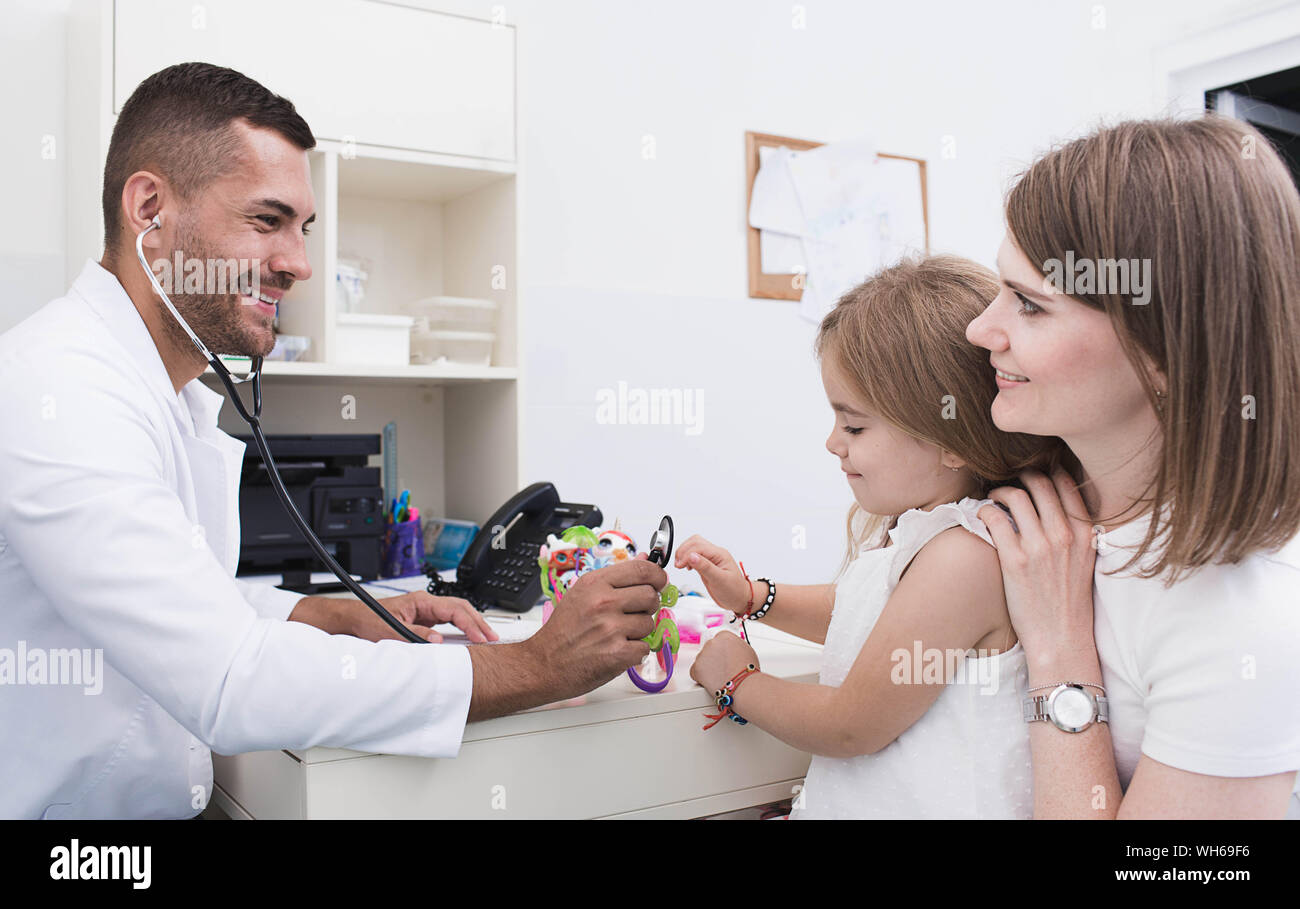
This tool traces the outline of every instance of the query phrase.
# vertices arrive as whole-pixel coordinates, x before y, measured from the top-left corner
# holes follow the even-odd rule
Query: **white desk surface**
[[[790,797],[806,771],[809,758],[751,725],[743,727],[726,720],[704,733],[705,711],[717,712],[710,694],[690,679],[689,670],[700,645],[682,644],[672,680],[660,694],[643,693],[623,674],[582,697],[467,725],[457,759],[416,758],[327,748],[214,757],[218,805],[233,817],[485,817],[489,818],[604,817],[698,817]],[[746,627],[765,672],[795,681],[816,683],[822,647],[751,621]],[[505,639],[513,623],[489,618]],[[540,621],[540,606],[522,619]],[[376,596],[394,596],[392,589],[372,589]]]

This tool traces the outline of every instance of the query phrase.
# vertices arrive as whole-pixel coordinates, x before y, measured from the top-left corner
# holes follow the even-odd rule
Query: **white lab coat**
[[[459,750],[473,685],[469,657],[463,646],[370,643],[285,620],[299,596],[233,578],[239,547],[237,493],[244,445],[216,428],[223,397],[194,379],[176,394],[144,323],[114,275],[89,260],[68,295],[52,302],[0,337],[0,817],[97,817],[176,818],[195,816],[212,794],[211,748],[221,754],[322,745],[419,756],[454,757]],[[102,650],[102,691],[90,683],[97,648]],[[79,651],[86,674],[77,677],[67,656]]]

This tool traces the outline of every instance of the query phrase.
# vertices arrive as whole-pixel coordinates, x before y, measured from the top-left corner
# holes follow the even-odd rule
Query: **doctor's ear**
[[[124,229],[133,241],[136,235],[152,226],[158,228],[169,225],[173,218],[163,215],[171,195],[170,188],[164,179],[147,171],[137,171],[124,182],[121,201]],[[159,245],[159,236],[146,237],[146,245],[152,247]],[[161,233],[156,229],[150,233]]]

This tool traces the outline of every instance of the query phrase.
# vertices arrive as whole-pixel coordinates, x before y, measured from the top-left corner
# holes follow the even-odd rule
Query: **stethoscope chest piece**
[[[674,535],[673,521],[670,516],[664,516],[658,528],[653,535],[648,552],[647,560],[666,568],[673,547]]]

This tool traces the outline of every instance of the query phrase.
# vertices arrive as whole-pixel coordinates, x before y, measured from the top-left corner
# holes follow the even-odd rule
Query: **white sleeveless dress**
[[[1033,812],[1031,752],[1021,705],[1027,689],[1027,664],[1020,643],[995,656],[961,658],[958,674],[922,717],[879,752],[846,759],[814,756],[790,819],[857,818],[974,819],[981,818],[1030,819]],[[961,526],[992,544],[993,540],[976,512],[991,500],[966,498],[925,511],[914,509],[902,514],[889,534],[891,546],[862,552],[837,583],[835,603],[824,646],[820,684],[838,687],[847,676],[905,568],[928,540],[949,527]]]

